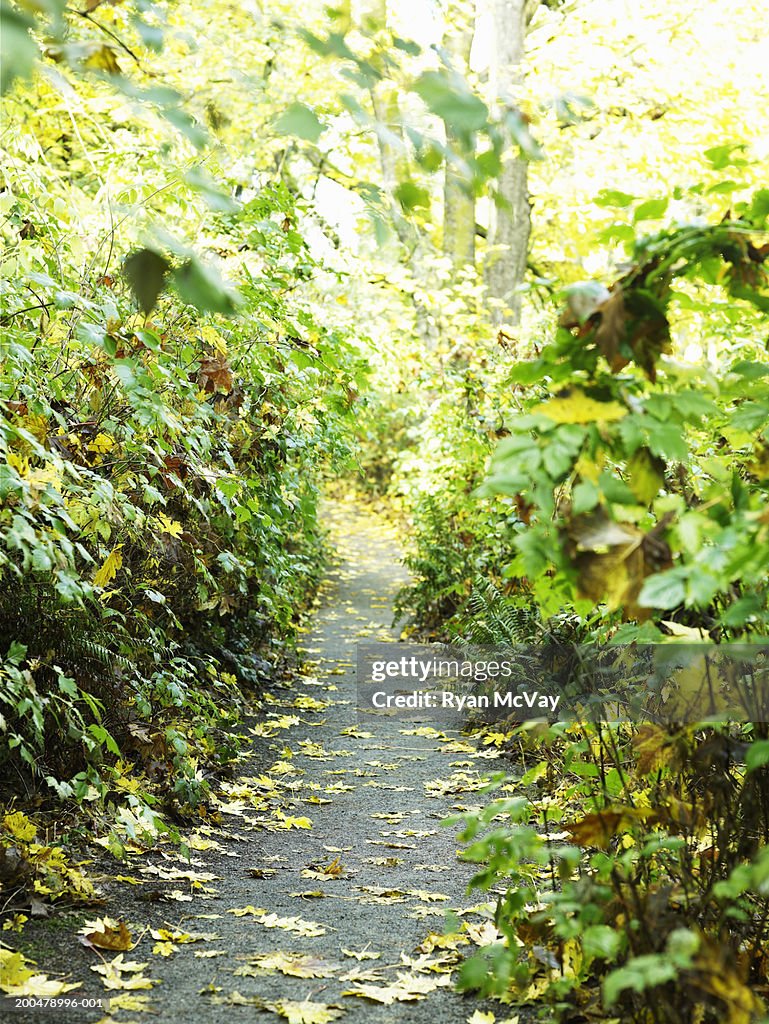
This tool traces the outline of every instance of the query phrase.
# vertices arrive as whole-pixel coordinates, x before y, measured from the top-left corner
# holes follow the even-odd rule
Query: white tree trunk
[[[450,259],[454,269],[458,270],[475,262],[475,197],[462,186],[462,180],[453,165],[447,160],[444,175],[443,251]],[[456,10],[449,9],[450,22],[444,35],[443,45],[457,70],[464,75],[468,72],[475,28],[474,9],[472,3],[455,4]],[[451,146],[455,140],[450,124],[446,123],[447,143]]]
[[[518,290],[525,277],[530,230],[530,210],[527,183],[527,162],[510,152],[505,159],[499,181],[499,195],[504,205],[491,205],[487,255],[484,268],[488,297],[501,301],[492,314],[495,322],[519,323],[521,312],[521,295]],[[493,22],[493,50],[490,74],[491,88],[501,107],[516,105],[517,90],[522,80],[522,62],[524,54],[527,0],[492,0]]]

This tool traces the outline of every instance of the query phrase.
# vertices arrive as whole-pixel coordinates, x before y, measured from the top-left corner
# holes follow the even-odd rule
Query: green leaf
[[[670,461],[685,462],[689,454],[688,448],[681,427],[675,424],[667,423],[660,423],[651,419],[646,425],[646,431],[648,442],[648,447],[653,454]]]
[[[612,1006],[627,988],[639,993],[673,980],[676,975],[676,968],[667,955],[660,953],[658,954],[649,954],[633,958],[623,967],[613,971],[603,981],[603,997],[607,1006]]]
[[[593,199],[594,204],[601,207],[617,207],[621,208],[626,207],[632,203],[636,197],[623,191],[604,188]]]
[[[395,196],[405,211],[410,211],[417,208],[429,208],[430,204],[430,199],[429,192],[424,188],[411,181],[405,181],[398,185],[395,191]]]
[[[277,119],[272,126],[279,135],[291,135],[316,144],[326,127],[309,107],[300,102],[293,102]]]
[[[413,86],[413,90],[421,97],[430,111],[440,117],[455,131],[467,133],[477,131],[485,126],[488,120],[489,112],[485,103],[478,97],[472,93],[463,78],[459,74],[434,71],[428,71],[423,73]]]
[[[704,155],[711,165],[714,170],[721,170],[728,166],[745,166],[747,163],[746,157],[734,155],[743,153],[747,148],[746,143],[728,143],[713,147],[704,151]]]
[[[593,510],[598,503],[600,496],[600,492],[596,484],[588,480],[583,480],[574,487],[572,495],[572,511],[574,515],[579,515]]]
[[[193,166],[184,174],[184,179],[191,188],[202,195],[209,207],[213,210],[224,213],[234,213],[240,208],[238,203],[228,194],[220,190],[207,173],[199,166]]]
[[[633,217],[634,224],[644,220],[653,220],[661,218],[666,212],[668,205],[668,198],[664,197],[660,199],[654,199],[648,200],[642,203],[635,209]]]
[[[637,603],[642,607],[662,609],[672,609],[682,604],[686,596],[686,573],[679,567],[648,577],[644,582]]]
[[[586,928],[582,936],[582,944],[585,955],[594,958],[598,957],[607,960],[613,960],[619,951],[623,941],[622,933],[606,925],[594,925]]]
[[[170,268],[168,261],[161,255],[153,250],[145,248],[134,252],[127,257],[123,264],[123,273],[127,280],[139,308],[147,315],[153,310],[162,291]]]
[[[769,418],[769,405],[750,401],[745,401],[739,405],[731,416],[730,425],[734,428],[751,432],[759,429]]]
[[[569,472],[575,457],[575,453],[572,448],[565,446],[556,440],[546,446],[543,453],[543,466],[554,481],[559,481]]]
[[[612,503],[627,505],[635,505],[638,499],[632,489],[623,481],[609,472],[603,471],[600,475],[599,480],[600,488],[607,500]]]
[[[193,257],[173,272],[173,280],[182,301],[194,306],[201,312],[214,312],[229,315],[235,312],[237,301],[237,295],[225,285],[214,268]]]
[[[39,48],[29,32],[36,26],[33,20],[3,0],[0,4],[0,93],[5,94],[16,78],[28,78],[31,74],[34,63],[39,55]]]
[[[641,448],[633,455],[628,464],[629,482],[629,487],[639,502],[644,505],[648,505],[657,495],[664,482],[664,464],[646,448]]]
[[[749,772],[755,771],[769,763],[769,739],[753,742],[750,746],[746,754],[746,767]]]

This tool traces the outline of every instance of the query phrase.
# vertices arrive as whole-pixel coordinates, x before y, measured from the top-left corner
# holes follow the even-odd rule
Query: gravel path
[[[464,1024],[475,1011],[493,1007],[455,992],[449,982],[456,953],[439,946],[430,952],[429,932],[443,933],[447,908],[459,913],[453,928],[465,930],[459,952],[466,953],[495,934],[487,915],[467,911],[484,896],[466,893],[473,866],[458,862],[456,831],[438,824],[446,814],[479,800],[474,791],[484,772],[500,767],[457,734],[413,735],[415,728],[436,724],[378,717],[360,722],[355,707],[355,645],[358,640],[395,639],[390,627],[392,596],[405,578],[394,533],[384,519],[353,505],[333,504],[327,513],[338,555],[321,590],[319,604],[305,640],[305,674],[285,689],[276,689],[253,726],[255,744],[223,798],[222,821],[193,835],[193,863],[160,851],[133,857],[123,868],[112,862],[102,883],[110,898],[105,913],[125,920],[137,945],[123,958],[147,965],[141,975],[158,983],[149,988],[106,990],[92,968],[103,956],[79,943],[71,931],[48,933],[54,946],[49,956],[35,954],[40,971],[66,967],[70,979],[84,983],[73,997],[119,995],[126,1005],[106,1017],[122,1024],[139,1020],[204,1024],[257,1020],[320,1024],[337,1018],[351,1024],[409,1021],[419,1024]],[[104,1011],[0,1011],[0,1019],[33,1024],[90,1024],[104,1018]],[[171,939],[156,939],[148,929],[171,931]],[[115,881],[114,874],[135,878],[139,885]],[[173,941],[179,931],[192,936],[196,941]],[[510,1015],[497,1005],[497,1021]],[[286,954],[266,961],[264,954]]]

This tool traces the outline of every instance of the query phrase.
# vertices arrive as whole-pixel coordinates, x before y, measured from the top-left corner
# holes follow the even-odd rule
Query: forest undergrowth
[[[90,839],[121,863],[138,848],[191,856],[184,835],[208,824],[250,742],[241,725],[271,686],[292,684],[298,640],[328,562],[321,494],[361,494],[400,526],[410,578],[393,601],[402,640],[492,648],[517,658],[516,687],[537,678],[583,688],[565,719],[477,724],[475,742],[509,766],[453,814],[477,887],[496,909],[475,954],[451,965],[461,991],[538,1011],[543,1020],[751,1024],[766,1018],[769,995],[769,694],[765,646],[769,621],[769,342],[769,209],[757,9],[747,0],[728,13],[709,0],[684,34],[670,5],[516,3],[518,40],[471,41],[500,14],[450,2],[411,39],[392,4],[295,10],[280,1],[225,11],[219,3],[23,3],[2,3],[4,144],[0,302],[0,874],[3,939],[23,938],[26,922],[98,898],[80,857]],[[35,989],[34,973],[3,940],[0,990]],[[119,924],[102,929],[114,953],[129,952]],[[494,1022],[495,1011],[477,1010],[472,1024]]]

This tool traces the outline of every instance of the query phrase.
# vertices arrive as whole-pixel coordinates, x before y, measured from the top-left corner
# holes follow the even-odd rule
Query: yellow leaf
[[[242,908],[232,908],[227,910],[227,912],[237,917],[242,917],[248,915],[257,916],[261,916],[267,913],[266,908],[257,908],[252,905],[248,905]]]
[[[178,946],[169,941],[161,941],[154,944],[152,951],[153,955],[159,955],[163,957],[167,957],[178,951]]]
[[[316,922],[306,921],[298,917],[282,917],[273,913],[258,918],[259,923],[268,928],[279,928],[291,931],[305,937],[316,937],[326,933],[326,928]]]
[[[37,831],[35,825],[20,811],[4,815],[3,825],[6,830],[17,839],[24,841],[29,841],[34,839]]]
[[[178,538],[183,532],[183,526],[177,521],[171,519],[161,512],[154,520],[157,524],[158,528],[161,532]]]
[[[87,450],[100,454],[104,454],[112,450],[116,443],[114,438],[107,433],[99,432],[87,446]]]
[[[359,961],[371,959],[379,959],[381,956],[381,952],[370,952],[365,949],[361,951],[356,951],[348,948],[340,947],[341,951],[344,955],[355,959]]]
[[[417,948],[417,951],[423,953],[430,953],[436,950],[456,950],[460,944],[468,944],[469,940],[465,935],[457,932],[442,934],[431,931]]]
[[[494,1013],[490,1011],[488,1012],[484,1012],[477,1010],[467,1019],[467,1024],[495,1024],[496,1017]]]
[[[281,812],[277,812],[278,823],[276,827],[287,830],[292,828],[309,829],[313,828],[311,819],[304,817],[285,816]]]
[[[26,959],[21,952],[14,952],[4,948],[0,948],[0,989],[7,991],[9,987],[15,987],[21,985],[34,975],[34,971],[26,967]]]
[[[21,477],[25,477],[29,471],[29,462],[25,457],[9,451],[6,455],[7,464],[17,472]]]
[[[379,986],[371,984],[358,984],[354,988],[344,991],[343,995],[355,996],[386,1005],[391,1005],[396,1002],[406,1002],[420,1000],[437,988],[450,985],[451,981],[450,975],[443,975],[436,978],[399,973],[397,982],[387,986]]]
[[[128,992],[123,993],[115,996],[110,996],[109,1001],[110,1013],[119,1010],[138,1012],[153,1013],[157,1012],[153,1009],[149,996],[132,994]]]
[[[258,976],[266,972],[278,971],[287,976],[302,978],[326,978],[331,977],[335,969],[334,965],[313,954],[285,953],[280,951],[251,956],[247,965],[237,969],[234,973],[238,976]]]
[[[116,575],[118,571],[122,566],[122,556],[120,551],[121,545],[117,545],[109,554],[101,566],[94,575],[93,580],[94,586],[103,587],[107,585]]]
[[[329,1004],[313,1002],[308,1000],[300,1001],[283,1000],[273,1003],[266,1003],[265,1008],[271,1010],[283,1017],[291,1024],[326,1024],[342,1015],[344,1011],[339,1007]]]
[[[4,922],[2,928],[3,931],[8,931],[21,932],[28,919],[27,915],[20,913],[14,915]]]
[[[555,423],[599,423],[619,420],[627,414],[629,409],[617,402],[600,402],[589,397],[579,388],[566,389],[547,401],[534,406],[530,412],[545,415]]]

